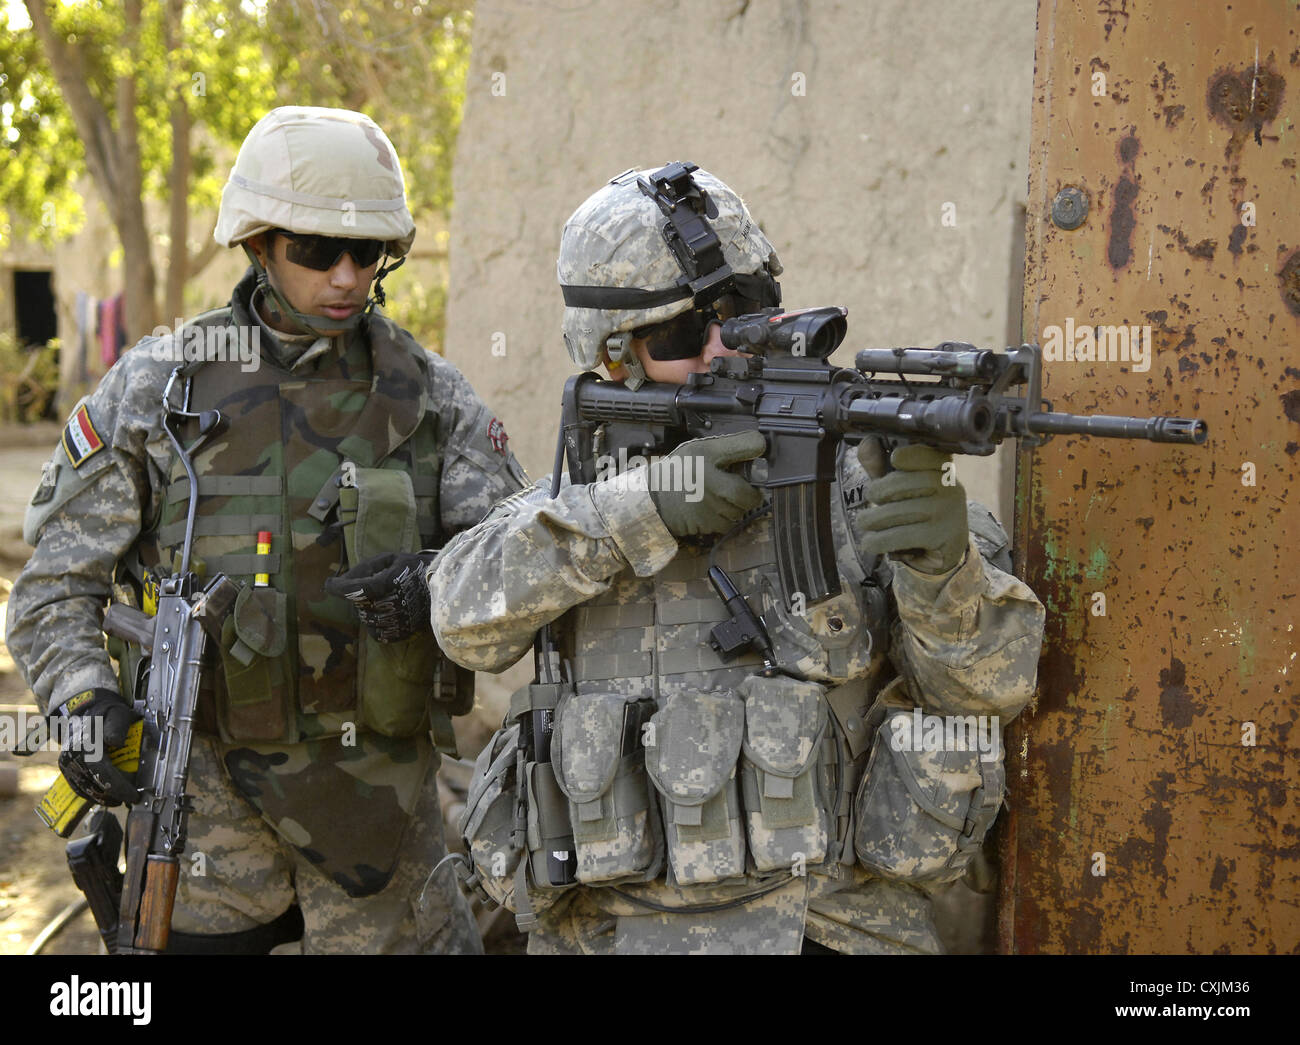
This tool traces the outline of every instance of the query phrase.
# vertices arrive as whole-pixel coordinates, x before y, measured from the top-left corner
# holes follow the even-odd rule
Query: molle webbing
[[[348,602],[322,594],[325,579],[348,567],[338,512],[338,476],[345,459],[363,468],[391,468],[411,475],[420,544],[433,545],[439,534],[437,511],[439,461],[433,419],[424,420],[427,376],[409,337],[381,317],[370,317],[364,330],[297,372],[284,372],[264,345],[261,367],[249,371],[215,362],[187,367],[192,381],[191,410],[219,409],[230,423],[224,434],[195,455],[199,497],[195,525],[195,563],[208,577],[220,572],[252,586],[259,574],[267,575],[267,587],[288,596],[274,612],[285,613],[288,644],[283,680],[291,691],[288,717],[268,711],[264,725],[242,739],[298,739],[294,710],[311,715],[357,709],[359,624]],[[143,544],[153,543],[164,563],[179,556],[190,484],[174,460],[158,528]],[[202,316],[201,325],[225,325],[233,320],[228,309]],[[273,535],[269,554],[257,554],[259,532]]]
[[[283,491],[283,479],[277,475],[254,476],[238,475],[225,476],[219,475],[202,475],[198,477],[199,496],[279,496]],[[168,487],[165,501],[170,504],[179,501],[189,501],[189,477],[183,477]]]

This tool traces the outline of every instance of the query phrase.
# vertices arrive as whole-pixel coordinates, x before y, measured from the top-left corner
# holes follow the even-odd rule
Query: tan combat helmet
[[[415,224],[407,206],[400,163],[393,145],[374,121],[362,113],[340,109],[292,106],[273,109],[254,125],[244,141],[223,192],[214,238],[223,246],[243,245],[256,269],[261,287],[277,308],[307,330],[323,335],[356,327],[362,313],[341,321],[299,313],[271,287],[266,272],[246,245],[246,240],[257,233],[279,228],[294,233],[384,241],[386,254],[398,261],[377,271],[369,308],[384,302],[381,279],[402,263],[415,237]]]
[[[557,271],[566,305],[562,329],[569,354],[582,370],[594,369],[607,355],[612,364],[628,366],[630,388],[640,384],[645,376],[630,349],[630,331],[666,322],[692,309],[704,307],[725,294],[737,294],[761,307],[780,305],[780,292],[774,278],[783,270],[771,244],[753,220],[740,197],[724,183],[692,164],[677,162],[661,168],[624,172],[587,199],[572,215],[563,229]]]

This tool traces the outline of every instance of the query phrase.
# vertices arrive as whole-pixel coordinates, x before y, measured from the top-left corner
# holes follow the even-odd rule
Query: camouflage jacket
[[[530,648],[537,628],[559,619],[560,650],[571,663],[576,686],[572,704],[595,709],[611,698],[652,700],[662,716],[670,704],[694,707],[662,725],[697,737],[659,755],[651,772],[661,797],[676,785],[664,779],[666,761],[677,758],[677,780],[697,780],[712,773],[721,781],[731,763],[710,767],[709,752],[741,742],[728,739],[737,699],[744,705],[744,758],[731,751],[736,767],[760,750],[774,751],[792,734],[814,739],[797,757],[815,759],[815,706],[803,724],[792,722],[786,692],[768,706],[778,724],[772,737],[753,736],[755,655],[724,662],[709,646],[709,628],[728,616],[707,580],[710,547],[674,539],[657,515],[643,468],[591,485],[564,485],[552,500],[548,480],[510,498],[445,548],[429,570],[435,634],[450,657],[477,670],[502,671]],[[1045,611],[1027,586],[1011,574],[1006,535],[986,509],[971,503],[968,513],[972,538],[964,562],[942,576],[923,574],[902,563],[859,560],[855,530],[866,477],[853,454],[842,454],[833,520],[843,593],[800,614],[779,593],[768,521],[762,518],[711,551],[766,621],[780,665],[792,675],[819,685],[837,720],[838,733],[850,742],[854,767],[848,788],[857,787],[870,744],[868,707],[895,677],[901,702],[940,716],[990,716],[1003,723],[1022,710],[1034,691]],[[839,950],[871,950],[863,935],[891,914],[870,907],[860,892],[871,876],[853,863],[851,842],[800,881],[747,905],[769,943],[787,923],[790,937],[775,948],[794,947],[802,933]],[[751,823],[745,880],[679,885],[701,848],[672,863],[673,879],[613,880],[617,888],[579,888],[579,905],[594,906],[623,923],[669,921],[630,917],[655,910],[714,904],[763,885],[752,856],[762,847]],[[575,822],[587,815],[572,804],[581,731],[600,717],[594,710],[565,740],[567,786]],[[626,948],[673,949],[683,940],[661,926]],[[673,812],[663,827],[686,835],[701,817]],[[711,916],[688,929],[695,943],[722,921]],[[897,929],[900,947],[926,948]],[[753,940],[754,921],[731,940]],[[779,681],[789,692],[801,686],[793,678]],[[502,891],[511,904],[518,882]],[[556,710],[557,734],[566,710]]]

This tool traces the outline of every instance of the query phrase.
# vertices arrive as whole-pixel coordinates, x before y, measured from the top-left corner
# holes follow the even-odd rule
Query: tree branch
[[[215,222],[203,244],[199,249],[188,257],[187,268],[191,278],[197,276],[217,255],[221,249],[221,245],[214,239],[215,227]]]
[[[117,82],[117,112],[120,165],[118,206],[121,217],[118,228],[124,254],[124,298],[125,326],[128,338],[133,341],[156,327],[156,277],[151,255],[150,240],[143,199],[143,178],[136,107],[137,92],[136,71],[141,59],[142,0],[124,0],[125,28],[124,49],[128,65]]]
[[[90,91],[80,46],[69,44],[55,30],[43,0],[24,0],[35,32],[41,43],[82,141],[88,169],[116,223],[118,222],[119,180],[116,147],[112,125],[106,110]]]

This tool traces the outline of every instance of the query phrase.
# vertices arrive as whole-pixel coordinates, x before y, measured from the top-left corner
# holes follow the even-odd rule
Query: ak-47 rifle
[[[95,812],[88,835],[68,843],[68,859],[76,882],[86,895],[108,950],[120,954],[161,954],[167,947],[189,811],[186,788],[201,667],[208,637],[219,637],[219,626],[239,588],[221,573],[202,588],[189,568],[199,487],[190,456],[226,425],[218,410],[190,413],[188,384],[181,409],[173,408],[170,395],[182,368],[176,368],[163,394],[163,425],[184,466],[189,483],[189,503],[182,556],[176,573],[160,581],[154,616],[120,603],[111,605],[105,615],[104,632],[139,645],[148,661],[142,684],[136,687],[135,710],[142,715],[136,782],[140,797],[128,809],[125,834],[126,874],[117,869],[123,834],[114,816],[103,807]],[[85,809],[55,800],[52,788],[39,811],[51,826],[65,836]],[[181,419],[197,419],[198,437],[187,448],[173,426]]]
[[[594,435],[604,425],[601,455],[651,456],[693,437],[757,430],[766,437],[765,473],[749,472],[752,482],[769,490],[779,575],[787,604],[800,593],[808,606],[840,593],[831,529],[830,495],[839,443],[876,435],[888,443],[917,442],[951,453],[989,455],[1007,437],[1037,446],[1054,434],[1074,434],[1186,444],[1204,444],[1208,430],[1203,420],[1171,417],[1087,416],[1053,412],[1041,395],[1041,352],[1028,343],[1001,353],[947,341],[933,350],[901,348],[859,350],[853,368],[833,366],[826,360],[847,335],[847,309],[834,306],[793,311],[774,308],[724,321],[720,334],[724,345],[752,355],[714,358],[707,373],[693,373],[684,385],[646,384],[634,392],[589,372],[572,377],[565,386],[561,432],[572,482],[591,483],[599,477]]]

